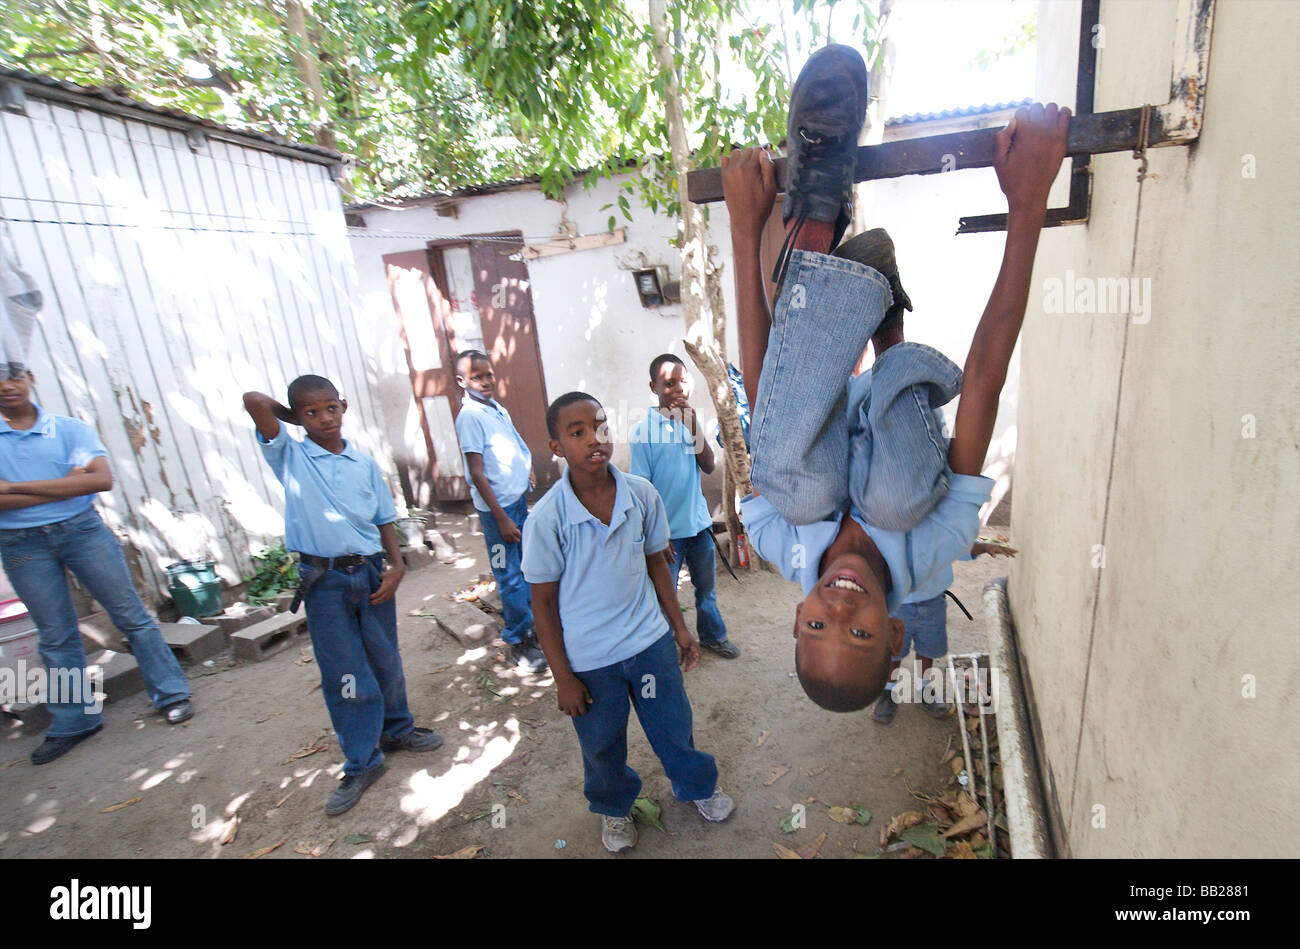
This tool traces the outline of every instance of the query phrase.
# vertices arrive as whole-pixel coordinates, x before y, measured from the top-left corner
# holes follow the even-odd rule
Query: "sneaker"
[[[892,688],[886,688],[877,700],[872,711],[872,718],[875,722],[887,725],[893,721],[898,709],[898,703],[894,698],[894,692]]]
[[[725,794],[719,786],[714,791],[710,798],[693,801],[695,805],[704,819],[711,822],[719,822],[724,820],[733,812],[734,804],[731,798]]]
[[[939,720],[946,719],[955,713],[955,707],[949,704],[941,698],[927,698],[923,691],[920,702],[922,707],[930,717]]]
[[[439,748],[443,743],[442,737],[430,729],[419,727],[415,727],[399,739],[381,738],[380,745],[382,751],[387,752],[403,751],[420,752],[427,752]]]
[[[865,117],[868,94],[868,74],[860,53],[848,46],[832,44],[817,51],[809,58],[792,88],[787,128],[786,194],[782,209],[783,222],[797,219],[779,256],[774,282],[781,283],[795,237],[805,219],[834,223],[834,235],[830,247],[835,248],[852,218],[852,197],[857,141]]]
[[[194,710],[191,701],[187,699],[172,704],[165,707],[162,711],[167,722],[174,725],[187,721],[194,716]]]
[[[545,656],[535,638],[531,637],[518,644],[511,644],[511,658],[519,671],[535,675],[548,669],[548,664]]]
[[[609,852],[616,853],[632,848],[636,844],[638,837],[637,830],[631,817],[612,817],[602,815],[602,843]]]
[[[65,754],[82,741],[100,732],[103,728],[102,722],[90,730],[74,736],[58,737],[46,736],[39,747],[31,753],[30,760],[33,765],[42,765],[53,761]]]
[[[851,238],[834,250],[833,255],[869,266],[877,271],[889,281],[895,302],[908,311],[913,311],[912,303],[901,285],[895,255],[894,243],[884,228],[873,228]]]
[[[706,649],[726,659],[733,659],[737,657],[742,653],[739,647],[735,645],[728,640],[724,639],[719,641],[701,641],[702,648]]]
[[[330,794],[325,807],[326,816],[337,816],[351,809],[360,799],[366,789],[386,773],[386,766],[382,763],[358,775],[345,775],[336,789]]]

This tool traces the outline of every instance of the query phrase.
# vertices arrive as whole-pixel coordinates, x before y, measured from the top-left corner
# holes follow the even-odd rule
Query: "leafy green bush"
[[[257,568],[253,574],[245,578],[247,598],[251,605],[262,605],[273,600],[276,595],[284,591],[296,589],[298,580],[295,561],[282,543],[273,548],[268,548],[261,553],[253,556],[253,561],[257,564]]]

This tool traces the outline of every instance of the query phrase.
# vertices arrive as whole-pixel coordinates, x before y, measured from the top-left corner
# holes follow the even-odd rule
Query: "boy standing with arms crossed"
[[[699,663],[699,644],[686,629],[662,552],[668,543],[668,523],[661,500],[649,481],[618,471],[609,461],[613,451],[602,406],[587,393],[571,392],[556,399],[546,413],[551,451],[568,462],[564,474],[537,504],[525,529],[524,573],[531,585],[538,636],[554,676],[559,709],[571,716],[582,749],[585,793],[592,812],[602,815],[602,843],[613,853],[632,847],[638,836],[629,814],[642,783],[626,762],[629,700],[679,800],[692,802],[707,821],[721,821],[730,815],[734,804],[718,785],[714,758],[694,748],[691,709],[677,659],[689,671]]]
[[[722,176],[733,236],[743,371],[754,411],[751,433],[754,493],[742,503],[742,518],[757,550],[807,594],[795,610],[795,668],[805,692],[824,709],[853,712],[878,698],[887,680],[891,656],[901,654],[905,625],[888,615],[971,547],[994,482],[980,475],[1009,361],[1023,319],[1047,198],[1066,151],[1069,111],[1036,104],[1020,111],[996,139],[995,170],[1010,207],[1003,263],[970,348],[964,375],[934,349],[900,342],[882,354],[866,381],[849,380],[853,368],[894,298],[877,248],[852,241],[830,255],[849,221],[857,134],[865,113],[868,77],[858,53],[832,44],[811,57],[792,90],[785,206],[787,237],[778,271],[782,285],[774,318],[769,315],[759,258],[760,235],[776,196],[775,173],[768,153],[754,148],[723,159]],[[945,444],[932,411],[962,391],[951,444]]]
[[[394,597],[405,571],[394,523],[396,512],[389,489],[377,464],[340,435],[346,404],[328,378],[305,374],[289,384],[287,407],[262,392],[245,393],[244,406],[255,423],[262,454],[285,489],[285,546],[299,554],[300,585],[294,604],[305,603],[309,631],[330,719],[346,760],[342,782],[329,796],[324,813],[334,817],[354,807],[366,789],[385,773],[384,752],[402,750],[425,752],[439,748],[443,739],[433,731],[413,726],[398,646]],[[281,422],[302,426],[309,437],[300,441],[290,437]],[[382,548],[392,565],[384,570]]]
[[[496,378],[486,353],[469,349],[457,355],[457,383],[466,391],[455,424],[474,505],[479,514],[491,570],[495,579],[505,619],[502,638],[510,646],[510,657],[521,671],[538,674],[548,667],[534,632],[529,588],[521,569],[521,534],[528,516],[526,491],[536,485],[531,464],[531,453],[504,406],[494,400]]]
[[[700,486],[700,473],[710,474],[715,468],[714,454],[698,424],[698,417],[689,404],[690,379],[680,358],[664,353],[650,363],[650,388],[659,402],[630,433],[630,472],[651,482],[662,499],[669,518],[670,541],[667,550],[671,576],[676,592],[682,559],[686,562],[695,592],[697,630],[701,646],[727,659],[739,657],[740,649],[728,641],[726,628],[718,609],[715,588],[716,573],[711,518]]]

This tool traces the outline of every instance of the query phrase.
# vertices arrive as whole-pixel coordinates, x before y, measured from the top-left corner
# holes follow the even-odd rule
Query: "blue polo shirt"
[[[559,611],[567,658],[575,673],[601,668],[633,657],[660,639],[669,628],[648,574],[644,557],[665,550],[669,541],[668,524],[662,500],[649,481],[608,466],[618,486],[609,525],[602,524],[575,496],[568,469],[534,507],[524,525],[522,570],[529,583],[559,582]]]
[[[508,411],[494,400],[484,403],[466,394],[454,424],[463,454],[476,453],[481,454],[484,474],[500,505],[506,507],[514,503],[528,491],[531,468],[531,452],[513,425]],[[491,510],[470,479],[467,460],[465,475],[475,508],[483,513]]]
[[[96,457],[108,455],[92,426],[74,418],[51,415],[37,405],[37,420],[31,429],[15,430],[0,417],[0,479],[12,482],[50,480],[65,477],[75,468],[83,467]],[[93,507],[93,495],[84,495],[13,510],[0,511],[0,529],[15,529],[48,525],[79,515]]]
[[[865,525],[857,511],[847,508],[821,522],[796,527],[783,520],[765,497],[750,495],[741,502],[741,517],[756,552],[777,566],[784,578],[798,582],[807,595],[819,579],[819,561],[837,534],[846,510],[877,545],[890,571],[893,586],[887,595],[887,607],[891,616],[916,590],[931,594],[926,599],[943,592],[952,581],[951,563],[969,553],[980,528],[979,508],[990,499],[994,481],[988,477],[953,474],[948,492],[920,523],[907,532],[888,531]]]
[[[635,425],[630,434],[630,470],[632,474],[648,479],[661,496],[668,515],[670,537],[674,539],[693,537],[713,524],[701,488],[701,480],[694,439],[689,430],[681,421],[667,418],[652,406],[645,418]]]
[[[383,551],[378,527],[396,520],[395,506],[387,484],[376,462],[345,440],[343,453],[337,455],[321,447],[309,438],[298,440],[289,435],[286,426],[282,424],[278,435],[268,443],[258,432],[257,439],[265,459],[284,487],[285,497],[285,545],[289,550],[330,558],[353,554],[370,555]]]

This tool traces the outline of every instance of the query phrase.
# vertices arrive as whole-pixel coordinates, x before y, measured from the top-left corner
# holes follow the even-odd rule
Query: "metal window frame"
[[[1096,54],[1092,32],[1100,17],[1100,0],[1082,0],[1075,116],[1071,122],[1066,154],[1073,159],[1069,205],[1049,210],[1045,227],[1087,222],[1090,205],[1091,155],[1135,150],[1143,145],[1150,147],[1188,145],[1199,139],[1203,118],[1215,0],[1179,0],[1176,18],[1173,65],[1169,100],[1162,105],[1140,106],[1098,113],[1093,111]],[[854,182],[992,166],[998,129],[981,129],[858,147]],[[723,199],[720,168],[706,168],[688,173],[688,197],[693,203],[706,204]],[[1006,214],[962,217],[957,233],[1005,230]],[[1143,111],[1149,109],[1146,142],[1140,141]],[[785,158],[776,161],[778,181],[785,185]]]

